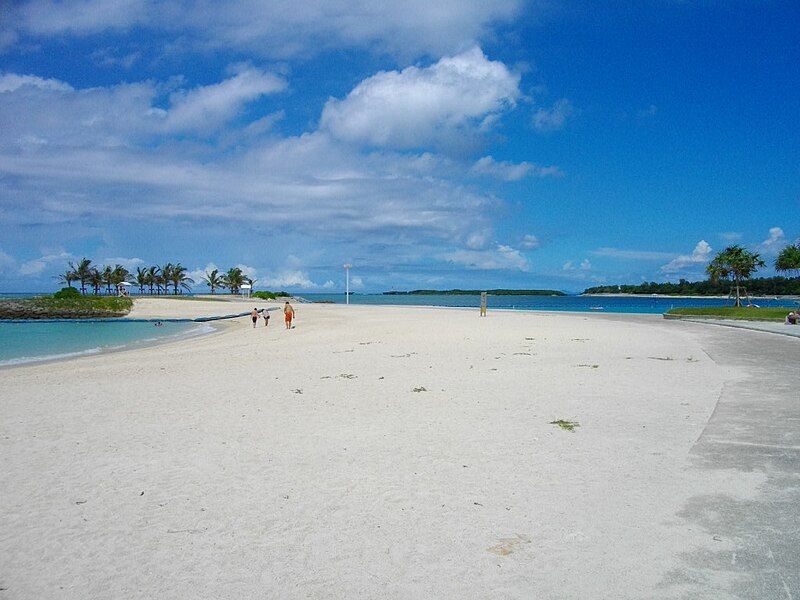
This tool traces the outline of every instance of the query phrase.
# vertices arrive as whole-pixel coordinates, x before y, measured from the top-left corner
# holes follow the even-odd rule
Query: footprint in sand
[[[487,548],[487,551],[501,556],[505,556],[512,553],[521,545],[531,543],[531,539],[524,535],[516,534],[516,537],[500,539],[498,544]]]

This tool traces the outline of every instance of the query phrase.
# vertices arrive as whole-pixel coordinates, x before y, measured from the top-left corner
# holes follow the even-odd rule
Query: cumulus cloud
[[[521,242],[520,246],[525,249],[535,249],[541,247],[541,241],[534,235],[530,234],[526,234],[523,238]]]
[[[583,271],[587,271],[591,270],[591,262],[587,259],[583,259],[576,268],[574,261],[566,261],[562,266],[562,271],[574,271],[578,270]],[[581,277],[585,277],[582,274]]]
[[[179,35],[187,50],[224,48],[246,51],[270,58],[305,56],[333,48],[362,47],[403,57],[427,55],[439,56],[466,47],[490,36],[493,25],[508,22],[521,13],[524,0],[441,0],[435,3],[424,0],[388,0],[378,3],[367,0],[300,0],[290,3],[273,0],[232,0],[222,3],[199,0],[185,0],[178,8],[172,3],[155,0],[29,0],[21,3],[9,15],[5,45],[14,43],[18,31],[29,36],[86,35],[109,31],[126,32],[138,27]]]
[[[519,95],[519,75],[511,72],[503,63],[488,60],[481,50],[476,47],[459,55],[444,58],[430,66],[423,68],[412,66],[400,71],[381,72],[362,81],[343,100],[329,99],[321,115],[321,128],[342,140],[379,147],[406,149],[445,144],[461,133],[476,133],[488,118],[513,107]]]
[[[234,76],[216,84],[175,91],[170,95],[170,103],[166,109],[156,106],[162,91],[152,82],[127,83],[106,87],[75,89],[65,82],[28,75],[6,74],[0,77],[0,125],[4,133],[0,145],[12,145],[28,149],[47,145],[109,147],[129,146],[158,139],[166,133],[213,130],[237,116],[244,105],[266,94],[278,92],[286,88],[286,82],[275,75],[248,67],[241,67]]]
[[[516,270],[525,272],[530,270],[530,265],[528,261],[518,250],[506,245],[498,244],[495,249],[479,250],[459,250],[441,255],[440,258],[448,262],[464,266],[471,269],[484,270]]]
[[[120,265],[129,271],[135,271],[136,267],[141,267],[145,265],[145,261],[139,258],[113,257],[115,258],[106,258],[98,262],[104,265],[109,265],[114,266],[118,264]]]
[[[14,270],[16,263],[15,259],[10,255],[0,250],[0,274],[2,274]]]
[[[779,227],[773,227],[769,229],[769,235],[761,244],[761,249],[768,254],[777,254],[787,243],[784,231]]]
[[[533,115],[532,122],[535,129],[540,132],[551,132],[562,128],[568,118],[574,114],[574,109],[571,102],[565,98],[557,101],[549,108],[540,108]]]
[[[186,91],[180,90],[173,93],[170,97],[171,108],[165,114],[165,125],[167,129],[180,131],[185,130],[203,130],[215,127],[229,120],[237,114],[245,104],[265,95],[281,91],[287,87],[286,81],[275,75],[250,67],[242,67],[234,76],[219,83],[203,86]]]
[[[323,287],[311,280],[306,272],[299,270],[293,271],[283,271],[271,277],[267,277],[260,283],[268,288],[276,291],[286,289],[314,289]]]
[[[551,166],[543,167],[529,162],[513,163],[505,161],[496,161],[490,156],[485,156],[476,161],[470,169],[471,173],[476,175],[493,177],[499,179],[507,181],[517,181],[529,176],[541,178],[552,176],[560,176],[564,174],[557,166]]]
[[[75,256],[67,252],[61,251],[52,253],[46,254],[36,259],[24,262],[20,265],[19,272],[22,275],[28,276],[32,275],[35,276],[42,273],[51,266],[58,266],[59,268],[63,266],[63,270],[68,269],[68,263],[75,260]]]
[[[687,255],[680,255],[661,267],[661,271],[666,274],[675,274],[692,268],[696,268],[703,265],[708,262],[712,251],[711,247],[705,240],[701,240],[697,244],[691,254]]]

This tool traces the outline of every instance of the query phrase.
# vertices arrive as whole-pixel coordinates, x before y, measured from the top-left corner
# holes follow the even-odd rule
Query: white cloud
[[[31,36],[86,35],[110,30],[129,31],[136,27],[163,31],[180,38],[182,47],[189,51],[208,49],[242,50],[272,58],[305,56],[333,48],[363,47],[404,57],[428,54],[438,56],[462,49],[491,36],[492,26],[507,22],[519,15],[524,4],[523,0],[442,0],[435,2],[424,0],[387,0],[377,3],[370,0],[299,0],[290,3],[272,0],[231,0],[227,2],[208,2],[204,0],[187,0],[178,4],[153,0],[29,0],[9,14],[6,44],[14,43],[15,29]]]
[[[506,245],[498,244],[495,249],[485,250],[458,250],[453,252],[442,254],[439,258],[443,260],[477,270],[517,270],[525,272],[530,270],[529,262],[518,250]]]
[[[490,234],[488,231],[482,231],[480,232],[474,232],[468,235],[465,243],[467,247],[473,250],[483,249],[487,244],[489,240]]]
[[[0,93],[14,92],[24,87],[29,87],[54,91],[72,91],[73,89],[70,85],[55,79],[45,79],[37,76],[29,75],[21,75],[13,73],[8,73],[0,77]]]
[[[362,277],[355,275],[357,276],[351,276],[350,281],[350,285],[351,289],[361,289],[365,286],[364,285]]]
[[[574,270],[573,261],[567,261],[562,265],[562,270],[567,271],[569,271]]]
[[[373,146],[405,149],[444,144],[454,141],[457,135],[476,134],[485,118],[512,107],[519,96],[519,75],[511,72],[503,63],[488,60],[480,49],[476,47],[457,56],[446,57],[426,68],[412,66],[400,71],[381,72],[362,81],[343,100],[329,99],[321,115],[321,128],[330,132],[339,139]]]
[[[704,240],[699,241],[690,255],[680,255],[661,267],[662,272],[668,274],[673,274],[693,268],[701,266],[708,262],[712,251],[711,246]]]
[[[212,272],[213,270],[217,270],[221,272],[220,275],[223,271],[213,262],[207,264],[205,268],[197,268],[189,272],[188,271],[188,276],[194,281],[194,285],[202,287],[208,287],[203,281],[203,277],[208,273]]]
[[[3,135],[0,139],[0,147],[12,145],[27,151],[49,145],[66,146],[123,147],[150,141],[163,141],[163,134],[184,131],[209,132],[237,116],[246,104],[264,95],[284,90],[287,82],[275,75],[248,67],[240,67],[234,76],[216,84],[174,91],[170,96],[170,105],[165,109],[156,106],[163,90],[152,82],[128,83],[107,87],[75,89],[65,82],[28,75],[7,74],[0,77],[0,120],[3,125]]]
[[[521,243],[521,247],[525,249],[538,249],[541,245],[541,241],[534,235],[530,234],[526,234],[523,238]]]
[[[315,289],[323,287],[312,281],[306,273],[297,269],[296,271],[283,271],[272,277],[266,277],[260,284],[274,291],[279,291],[285,288]]]
[[[235,265],[235,267],[240,269],[245,276],[254,280],[258,279],[257,278],[257,272],[256,268],[240,263]]]
[[[550,176],[562,176],[563,172],[558,167],[554,166],[543,167],[530,162],[513,163],[505,161],[496,161],[490,156],[486,156],[481,158],[472,165],[470,172],[476,175],[488,176],[507,181],[516,181],[528,176],[542,178]]]
[[[321,287],[324,289],[331,289],[335,287],[335,283],[331,280],[327,280]]]
[[[52,266],[57,266],[60,270],[67,271],[69,261],[74,261],[76,257],[70,253],[62,251],[43,255],[36,259],[22,263],[19,269],[19,273],[26,276],[35,275],[39,275]]]
[[[557,130],[562,128],[568,118],[574,114],[574,109],[571,103],[568,99],[564,98],[555,102],[552,107],[539,109],[534,113],[532,121],[535,129],[541,132],[548,132]]]
[[[719,234],[721,239],[727,242],[734,242],[739,240],[742,238],[742,234],[738,232],[724,232]]]
[[[104,265],[111,265],[112,267],[118,264],[120,265],[129,271],[135,272],[136,267],[140,267],[144,265],[145,261],[139,258],[134,258],[117,257],[113,258],[106,258],[98,262]]]
[[[768,237],[761,243],[761,247],[764,252],[768,254],[778,254],[780,251],[787,243],[784,231],[779,227],[770,227]]]
[[[672,258],[675,254],[662,252],[642,250],[628,250],[609,247],[602,247],[591,252],[591,255],[629,260],[651,261],[664,260]]]
[[[590,270],[591,268],[591,264],[589,260],[588,259],[584,259],[580,264],[580,269],[583,270]]]
[[[281,91],[287,87],[286,81],[272,74],[249,67],[241,67],[234,76],[219,83],[200,87],[188,91],[180,90],[175,92],[170,96],[171,108],[166,112],[165,127],[170,130],[205,130],[218,126],[234,117],[246,103],[265,95]]]
[[[16,265],[15,259],[10,255],[0,250],[0,274],[4,273],[9,272],[15,269]]]

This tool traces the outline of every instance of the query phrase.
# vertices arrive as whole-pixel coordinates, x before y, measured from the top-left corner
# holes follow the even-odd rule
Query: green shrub
[[[73,299],[82,297],[80,291],[75,288],[71,287],[64,287],[59,291],[53,294],[53,298],[58,299]]]
[[[252,297],[264,300],[273,300],[277,298],[284,297],[291,297],[290,293],[283,291],[274,292],[266,291],[258,291],[251,294]]]

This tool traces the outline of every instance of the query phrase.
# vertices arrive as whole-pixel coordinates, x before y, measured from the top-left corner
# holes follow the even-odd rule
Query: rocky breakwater
[[[79,319],[123,317],[129,313],[132,306],[131,300],[120,298],[89,298],[67,301],[50,298],[40,298],[5,300],[0,300],[0,320],[53,319]]]

